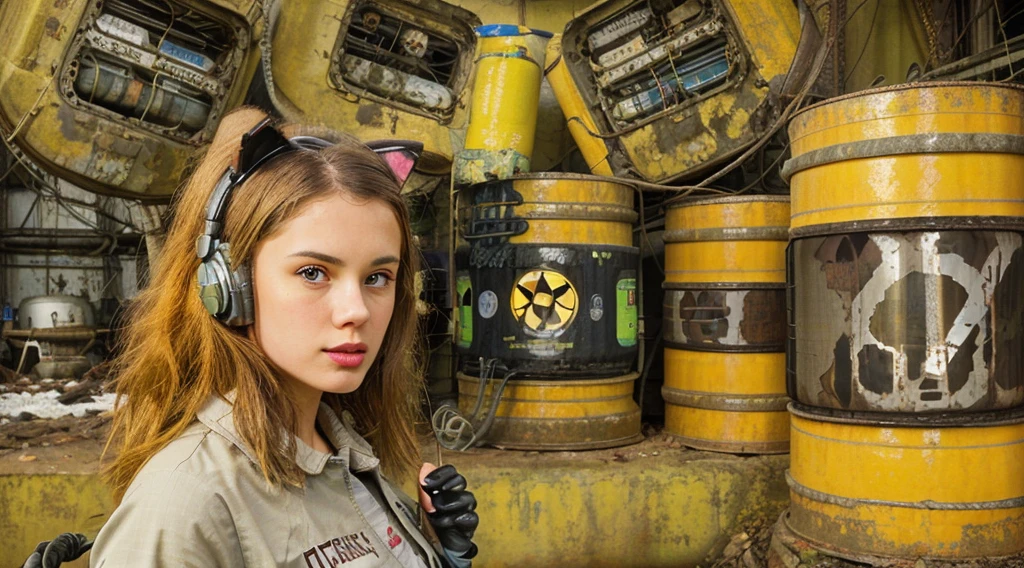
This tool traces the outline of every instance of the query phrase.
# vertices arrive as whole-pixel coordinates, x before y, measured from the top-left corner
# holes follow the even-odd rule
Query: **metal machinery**
[[[548,76],[574,136],[593,172],[639,178],[652,182],[668,182],[703,172],[739,153],[762,135],[779,111],[778,97],[795,53],[799,31],[797,9],[788,0],[619,0],[601,3],[568,23],[562,36],[553,40],[547,63]]]
[[[269,15],[268,36],[272,54],[263,61],[267,90],[275,109],[287,119],[346,131],[364,140],[399,137],[423,141],[425,153],[417,167],[422,176],[409,179],[405,188],[410,193],[434,188],[450,170],[453,153],[453,137],[460,148],[468,113],[468,96],[476,39],[473,29],[481,21],[470,12],[439,0],[415,0],[399,2],[356,1],[336,3],[268,1],[264,4]],[[323,57],[309,58],[312,52]]]
[[[191,153],[211,138],[222,113],[241,102],[259,60],[253,25],[259,15],[254,0],[148,0],[138,1],[114,0],[79,2],[32,0],[0,3],[0,85],[0,128],[5,136],[48,172],[96,193],[148,200],[166,200],[177,185]]]
[[[59,378],[80,377],[93,366],[85,354],[95,344],[98,335],[107,332],[96,328],[96,318],[92,307],[86,298],[63,294],[28,297],[19,304],[17,328],[12,330],[4,329],[2,336],[23,351],[16,371],[21,373],[28,349],[36,348],[40,360],[32,369],[32,373],[41,378]]]

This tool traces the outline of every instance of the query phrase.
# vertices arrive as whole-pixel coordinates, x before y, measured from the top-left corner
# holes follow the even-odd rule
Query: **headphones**
[[[271,121],[268,117],[243,136],[238,159],[238,169],[230,165],[216,184],[207,205],[204,233],[196,239],[196,253],[201,262],[197,272],[200,299],[208,312],[217,319],[230,326],[245,326],[254,323],[254,300],[251,281],[251,271],[248,262],[241,262],[232,270],[230,243],[220,240],[220,233],[232,191],[250,177],[256,170],[276,157],[299,150],[318,150],[332,146],[332,142],[312,136],[298,136],[287,139],[271,125]]]
[[[241,262],[232,270],[230,243],[220,240],[220,233],[232,191],[246,180],[262,166],[277,157],[292,152],[304,150],[318,151],[333,146],[333,142],[313,136],[304,135],[287,138],[272,126],[271,118],[265,118],[242,137],[236,168],[229,166],[216,185],[207,204],[204,233],[196,239],[196,253],[201,262],[197,272],[200,299],[208,312],[217,319],[230,326],[245,326],[254,323],[254,299],[251,281],[251,270],[248,262]],[[407,140],[377,140],[365,144],[386,162],[401,187],[410,175],[423,150],[423,143]]]

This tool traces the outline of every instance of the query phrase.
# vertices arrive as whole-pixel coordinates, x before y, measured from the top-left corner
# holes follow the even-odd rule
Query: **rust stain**
[[[358,109],[355,116],[358,123],[363,126],[380,127],[384,127],[383,114],[380,104],[362,104]]]
[[[749,344],[776,344],[782,347],[786,339],[786,321],[785,290],[751,290],[744,296],[743,311],[743,318],[740,323],[740,335]]]
[[[51,16],[46,21],[44,25],[44,30],[47,36],[59,41],[62,39],[62,33],[65,29],[65,28],[56,17]]]

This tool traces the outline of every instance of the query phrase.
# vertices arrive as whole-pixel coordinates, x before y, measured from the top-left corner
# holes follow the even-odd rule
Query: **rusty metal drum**
[[[1024,88],[1000,84],[968,83],[909,84],[862,92],[824,102],[798,113],[789,126],[794,157],[785,164],[784,175],[790,176],[792,196],[790,267],[790,352],[787,386],[792,397],[805,404],[836,409],[904,413],[979,411],[1014,408],[1024,402],[1024,311],[1021,304],[1024,287],[1024,103]]]
[[[479,357],[497,358],[521,378],[600,378],[622,375],[634,368],[638,352],[638,314],[637,271],[640,251],[633,245],[632,224],[638,216],[633,207],[634,191],[626,185],[586,175],[540,173],[470,186],[459,200],[459,232],[470,244],[456,253],[456,346],[467,362],[463,369],[472,373]]]
[[[640,409],[633,399],[634,383],[638,373],[630,373],[622,376],[587,380],[509,380],[493,412],[493,421],[486,435],[487,443],[496,447],[530,450],[584,450],[620,446],[640,441]],[[465,414],[470,414],[481,394],[486,400],[492,399],[496,389],[500,388],[501,379],[493,378],[485,379],[458,372],[459,410]]]
[[[485,389],[490,397],[500,396],[486,441],[502,447],[569,450],[623,445],[640,439],[640,409],[632,397],[639,346],[639,249],[633,246],[634,190],[630,186],[594,176],[558,173],[536,173],[471,186],[459,192],[458,232],[469,244],[456,252],[455,345],[461,358],[458,386],[461,412],[467,412]],[[503,391],[494,391],[497,380],[486,376],[492,362],[514,374]]]
[[[734,196],[690,200],[668,209],[666,220],[666,275],[663,313],[665,382],[661,392],[666,404],[666,430],[694,448],[739,453],[782,453],[788,450],[789,423],[786,411],[785,376],[785,254],[789,216],[787,196]]]
[[[929,558],[951,560],[1004,557],[1024,551],[1024,409],[969,414],[948,413],[943,417],[841,411],[808,407],[792,404],[791,465],[787,477],[791,495],[791,508],[783,521],[791,531],[821,550],[853,560]]]

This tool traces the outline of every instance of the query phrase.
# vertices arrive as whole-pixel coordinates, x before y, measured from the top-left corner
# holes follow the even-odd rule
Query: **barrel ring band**
[[[681,340],[675,336],[673,330],[669,330],[665,333],[664,342],[666,348],[688,351],[719,353],[785,353],[785,341],[770,343],[752,344],[748,343],[738,344],[701,342]]]
[[[782,178],[788,183],[795,173],[819,166],[849,160],[898,155],[942,153],[1002,153],[1024,155],[1024,135],[983,133],[930,133],[898,136],[842,143],[823,147],[792,158],[786,161],[781,171]]]
[[[516,208],[516,213],[523,218],[530,219],[587,221],[605,221],[634,224],[638,218],[638,213],[630,207],[614,205],[577,203],[524,203]]]
[[[786,410],[789,399],[786,395],[750,395],[700,392],[675,389],[667,386],[662,386],[662,395],[665,402],[679,406],[709,410],[736,412],[782,412]]]
[[[789,235],[789,225],[784,226],[742,227],[716,227],[692,229],[674,229],[666,231],[664,235],[664,242],[669,243],[720,241],[788,241]]]
[[[960,428],[1004,426],[1024,424],[1024,406],[1008,410],[972,412],[955,411],[939,413],[899,413],[875,411],[854,411],[812,406],[791,400],[789,407],[790,414],[796,417],[818,422],[875,427],[936,428]]]
[[[790,233],[791,240],[807,237],[828,236],[839,234],[866,232],[878,233],[891,232],[958,231],[1024,231],[1024,217],[1008,216],[950,216],[948,217],[918,217],[871,219],[811,225],[791,228]]]
[[[787,285],[783,282],[710,282],[706,283],[698,282],[676,282],[664,281],[662,285],[663,290],[693,291],[696,292],[707,291],[730,290],[744,291],[753,290],[784,290]]]
[[[802,485],[793,478],[789,470],[786,470],[786,480],[792,492],[810,500],[852,509],[869,505],[908,508],[915,509],[956,511],[1012,509],[1024,507],[1024,496],[995,501],[973,502],[938,502],[930,500],[915,502],[909,502],[843,497],[822,492]]]

